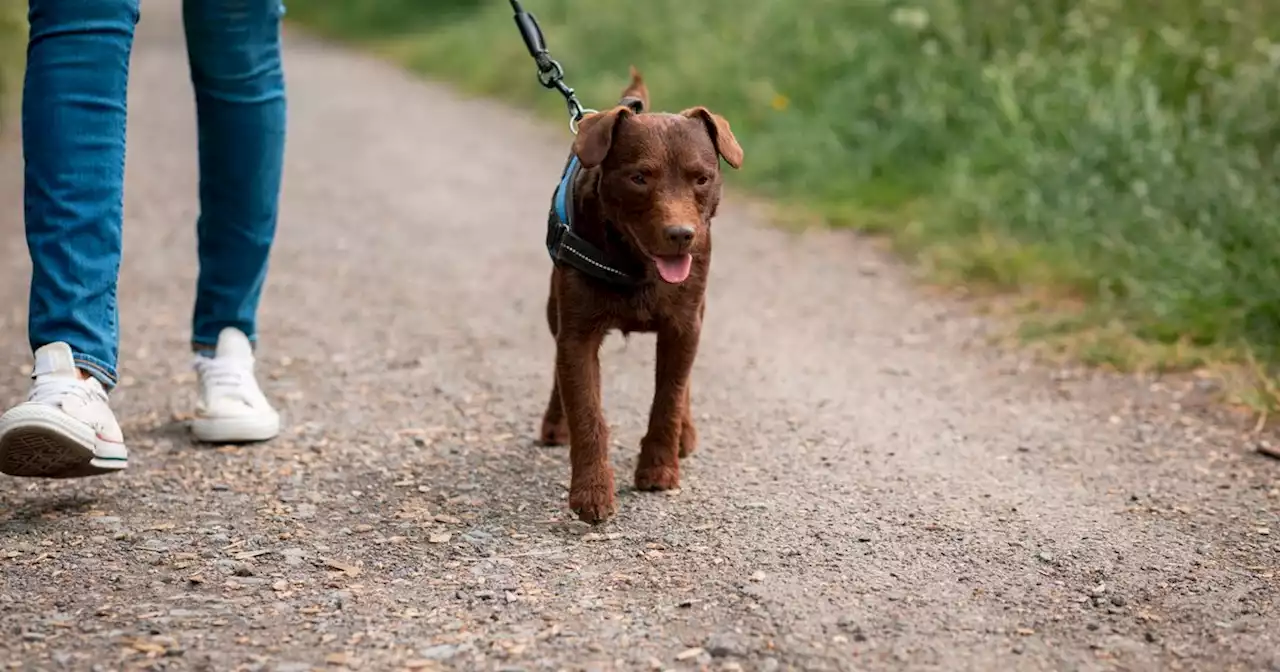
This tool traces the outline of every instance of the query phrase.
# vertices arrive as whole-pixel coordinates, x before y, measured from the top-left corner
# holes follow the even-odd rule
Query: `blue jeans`
[[[71,346],[79,366],[111,388],[117,381],[118,331],[117,282],[121,259],[127,81],[135,26],[139,17],[139,0],[29,0],[30,35],[23,102],[26,237],[33,266],[30,294],[29,339],[33,350],[58,340]],[[285,138],[286,108],[280,49],[281,0],[183,0],[185,37],[198,117],[199,182],[198,255],[200,265],[192,327],[193,346],[212,346],[223,327],[236,327],[254,340],[256,316],[276,227]]]

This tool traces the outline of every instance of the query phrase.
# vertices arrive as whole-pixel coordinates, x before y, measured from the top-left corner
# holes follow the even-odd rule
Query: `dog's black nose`
[[[687,225],[676,225],[674,226],[669,226],[665,228],[665,235],[669,242],[680,245],[687,245],[692,242],[695,235],[695,229]]]

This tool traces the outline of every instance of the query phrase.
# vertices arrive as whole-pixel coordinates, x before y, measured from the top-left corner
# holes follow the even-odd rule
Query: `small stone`
[[[766,578],[766,574],[762,571],[758,570],[750,576],[750,580],[754,582],[763,582]]]
[[[444,644],[440,644],[420,650],[419,654],[422,658],[433,661],[440,661],[447,660],[455,656],[459,653],[459,647],[454,645]]]
[[[337,608],[342,608],[344,604],[350,601],[351,594],[345,591],[338,590],[328,593],[327,600],[330,605]]]
[[[441,533],[432,534],[428,539],[429,543],[436,544],[442,544],[450,541],[452,537],[452,532],[443,532]]]
[[[195,618],[204,616],[205,612],[187,609],[170,609],[168,615],[172,618],[176,618],[180,619],[185,618]]]
[[[317,507],[311,503],[304,502],[298,504],[295,508],[293,515],[293,518],[303,520],[314,518],[317,512]]]
[[[1037,557],[1042,561],[1048,563],[1053,563],[1054,557],[1051,552],[1045,551],[1041,551]]]
[[[867,637],[864,631],[857,621],[851,617],[847,616],[841,616],[837,622],[837,626],[849,634],[855,642],[863,642],[867,641]]]
[[[695,659],[705,653],[704,649],[700,647],[695,647],[686,650],[676,655],[674,660],[681,661],[686,661]]]
[[[732,633],[717,633],[709,637],[704,644],[704,648],[713,658],[743,657],[747,656],[747,646],[738,636]]]
[[[1122,607],[1126,606],[1127,602],[1126,598],[1120,595],[1114,595],[1110,598],[1111,604],[1117,607]]]
[[[154,539],[149,539],[142,543],[142,548],[151,551],[159,553],[165,553],[170,549],[161,541]]]

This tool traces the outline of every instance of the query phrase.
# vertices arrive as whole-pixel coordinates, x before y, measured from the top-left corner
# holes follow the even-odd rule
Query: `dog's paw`
[[[567,421],[562,418],[559,422],[552,421],[547,419],[543,420],[539,437],[539,444],[547,447],[568,445],[569,439],[569,430]]]
[[[638,465],[635,475],[635,486],[638,491],[664,491],[678,489],[680,481],[680,475],[678,466],[657,465]]]
[[[698,445],[698,436],[696,428],[691,420],[685,420],[682,424],[681,434],[679,441],[679,457],[684,458],[689,456],[696,452]]]
[[[613,474],[609,471],[594,477],[577,480],[571,485],[569,496],[569,508],[576,513],[580,520],[593,525],[601,523],[612,517],[617,512]]]

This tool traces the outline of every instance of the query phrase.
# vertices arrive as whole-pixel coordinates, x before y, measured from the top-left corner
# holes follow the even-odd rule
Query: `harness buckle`
[[[568,224],[555,218],[549,222],[546,240],[546,246],[549,254],[554,262],[560,262],[562,259],[562,254],[564,243],[568,229]]]

